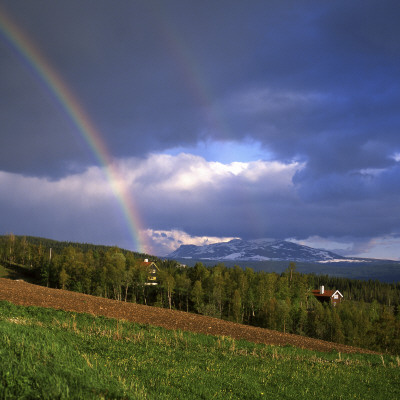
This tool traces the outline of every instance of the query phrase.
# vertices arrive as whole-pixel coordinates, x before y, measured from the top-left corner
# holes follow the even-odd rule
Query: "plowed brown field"
[[[19,305],[44,307],[89,314],[106,316],[111,318],[122,319],[143,324],[148,324],[174,330],[182,330],[218,336],[227,336],[237,339],[243,339],[252,342],[283,346],[288,345],[313,350],[328,352],[334,350],[344,353],[376,353],[367,350],[291,334],[286,334],[276,331],[239,324],[205,316],[177,311],[112,300],[59,289],[53,289],[35,285],[22,281],[17,281],[0,278],[0,300],[5,300]]]

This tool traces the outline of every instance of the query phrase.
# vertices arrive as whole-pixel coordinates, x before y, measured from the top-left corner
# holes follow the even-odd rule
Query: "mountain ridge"
[[[175,258],[225,261],[229,260],[246,261],[285,261],[316,262],[322,263],[331,262],[366,262],[367,259],[349,257],[345,257],[330,251],[306,246],[283,240],[275,239],[260,239],[250,240],[234,239],[228,242],[222,242],[206,245],[199,246],[195,245],[182,245],[173,252],[168,255],[168,258]]]

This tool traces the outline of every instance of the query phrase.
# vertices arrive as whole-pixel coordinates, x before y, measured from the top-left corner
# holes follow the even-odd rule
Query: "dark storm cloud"
[[[251,2],[245,7],[239,2],[204,2],[193,4],[185,2],[120,2],[112,7],[106,1],[62,2],[5,2],[4,7],[16,22],[37,45],[75,93],[104,136],[114,156],[131,156],[178,146],[192,145],[205,135],[220,139],[252,137],[260,141],[279,158],[303,157],[318,169],[323,166],[318,158],[328,145],[331,152],[341,151],[345,140],[349,150],[328,168],[351,168],[356,163],[350,154],[355,154],[373,138],[390,148],[397,145],[399,90],[399,74],[398,63],[400,47],[395,38],[400,36],[400,29],[397,18],[400,12],[398,2],[342,2],[326,3],[307,1],[288,5],[283,2]],[[54,110],[40,87],[33,90],[28,81],[34,79],[28,72],[20,72],[25,83],[21,88],[20,75],[15,75],[14,68],[21,68],[20,59],[13,57],[3,42],[0,49],[8,67],[3,67],[3,79],[9,87],[2,136],[7,146],[2,146],[4,154],[21,142],[22,137],[40,135],[56,153],[54,157],[47,155],[47,167],[59,164],[61,159],[56,145],[60,142],[65,149],[65,159],[60,168],[75,158],[81,164],[85,155],[80,151],[71,127],[62,115],[54,116]],[[316,97],[307,102],[290,104],[280,110],[264,108],[256,114],[229,110],[229,98],[234,95],[265,87],[272,92]],[[45,150],[33,145],[30,156],[22,150],[34,171],[42,169]],[[360,157],[359,168],[371,162],[377,167],[387,155],[387,149],[371,158]],[[17,166],[6,157],[2,157],[4,169],[17,170]],[[228,129],[220,130],[221,121]],[[17,123],[19,116],[28,116]]]

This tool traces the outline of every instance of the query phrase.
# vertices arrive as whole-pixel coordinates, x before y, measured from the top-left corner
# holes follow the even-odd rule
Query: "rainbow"
[[[126,220],[131,237],[133,241],[133,249],[140,252],[149,253],[151,250],[144,237],[141,233],[143,225],[122,177],[99,131],[95,126],[79,102],[57,72],[53,69],[46,59],[32,41],[30,41],[20,28],[13,22],[3,9],[0,8],[0,31],[5,39],[18,54],[29,66],[33,71],[35,75],[45,86],[60,104],[66,115],[74,124],[104,170],[108,181],[119,204]]]
[[[155,21],[155,25],[159,30],[169,52],[180,70],[180,74],[188,89],[195,100],[204,113],[208,126],[220,135],[222,140],[229,138],[230,134],[230,128],[222,113],[214,103],[212,90],[207,80],[198,66],[199,65],[184,38],[177,28],[168,17],[168,13],[165,11],[163,2],[159,2],[158,7],[150,8]]]

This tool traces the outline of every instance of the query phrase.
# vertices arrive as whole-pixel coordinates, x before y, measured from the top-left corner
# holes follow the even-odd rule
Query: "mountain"
[[[183,259],[212,260],[225,261],[229,260],[246,261],[287,261],[310,262],[347,262],[364,261],[352,258],[347,258],[326,250],[317,249],[283,240],[267,239],[248,240],[235,239],[228,242],[223,242],[207,245],[200,246],[192,245],[182,245],[167,257],[173,259],[178,258]]]

